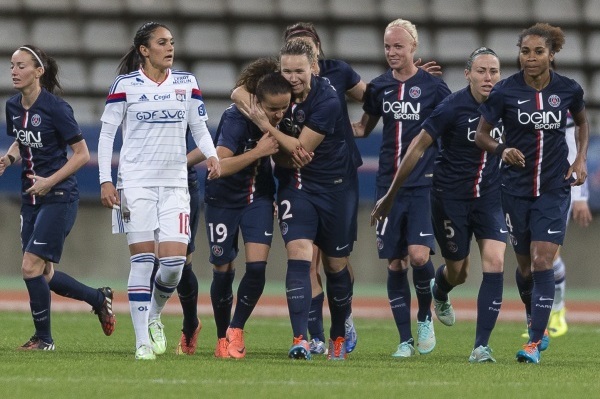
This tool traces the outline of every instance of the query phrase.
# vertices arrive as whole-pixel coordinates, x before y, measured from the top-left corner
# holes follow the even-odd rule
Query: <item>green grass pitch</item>
[[[600,325],[571,324],[567,335],[551,341],[549,349],[542,353],[541,365],[518,364],[513,357],[524,341],[519,335],[524,331],[523,323],[499,323],[492,336],[491,345],[498,363],[474,365],[467,363],[474,337],[475,323],[458,321],[454,327],[446,327],[435,321],[437,348],[430,354],[399,360],[389,357],[399,343],[393,320],[354,319],[359,336],[358,346],[345,362],[330,362],[318,356],[311,361],[292,361],[286,357],[291,341],[291,329],[287,318],[251,318],[246,327],[247,358],[242,360],[214,359],[213,352],[216,341],[214,322],[211,317],[204,317],[198,352],[193,356],[178,356],[173,353],[180,334],[181,317],[163,316],[168,341],[168,352],[153,361],[135,361],[133,328],[128,314],[119,314],[117,328],[112,337],[103,336],[95,315],[87,313],[53,313],[52,319],[56,351],[47,353],[16,351],[17,347],[28,339],[33,330],[29,313],[1,312],[0,317],[0,398],[105,398],[262,398],[412,398],[559,398],[596,397],[600,389],[598,340],[600,336]]]

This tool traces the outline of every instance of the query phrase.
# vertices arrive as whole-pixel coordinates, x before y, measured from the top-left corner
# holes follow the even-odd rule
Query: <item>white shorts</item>
[[[159,242],[174,242],[189,243],[189,231],[190,197],[187,187],[136,187],[119,190],[121,204],[120,209],[114,209],[112,216],[112,230],[114,234],[121,233],[141,233],[148,232],[153,233]]]

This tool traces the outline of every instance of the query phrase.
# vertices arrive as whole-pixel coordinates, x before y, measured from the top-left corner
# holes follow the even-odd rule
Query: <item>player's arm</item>
[[[587,153],[589,141],[589,125],[587,119],[585,108],[583,108],[580,112],[572,115],[576,126],[577,152],[576,158],[567,172],[565,179],[569,179],[572,175],[576,180],[570,185],[574,186],[583,184],[587,177]]]
[[[68,143],[73,151],[73,155],[68,160],[62,167],[50,176],[46,177],[43,177],[31,174],[26,176],[34,182],[34,183],[26,192],[33,195],[44,196],[56,185],[72,175],[89,161],[90,157],[89,151],[86,143],[81,133]]]
[[[372,115],[364,112],[359,122],[352,123],[354,137],[360,138],[364,138],[368,137],[373,130],[377,124],[380,118],[377,116]]]
[[[9,166],[20,160],[20,154],[17,140],[16,142],[15,140],[4,156],[0,157],[0,177],[4,173],[5,169]]]
[[[424,130],[423,129],[411,142],[396,172],[391,185],[387,192],[376,204],[371,214],[371,225],[374,225],[377,221],[385,218],[389,213],[391,209],[398,191],[407,178],[413,170],[415,166],[425,151],[433,142],[432,136]]]
[[[346,91],[346,95],[352,99],[359,102],[363,102],[364,100],[364,96],[367,86],[367,85],[364,81],[360,80],[357,84],[348,90]]]
[[[525,165],[525,158],[521,151],[515,148],[510,148],[505,144],[497,142],[491,137],[490,133],[493,128],[493,125],[486,121],[482,114],[475,135],[475,142],[478,147],[490,153],[498,155],[506,163],[510,165],[524,167]]]
[[[191,122],[188,124],[191,133],[196,145],[205,156],[206,158],[206,165],[208,172],[207,179],[214,179],[220,177],[221,169],[219,161],[215,147],[205,121],[201,120],[199,121]]]
[[[188,168],[196,165],[206,160],[206,156],[201,152],[199,148],[194,148],[194,149],[186,154],[187,164]]]
[[[242,154],[235,156],[233,152],[228,148],[224,146],[217,146],[217,152],[221,165],[221,176],[223,177],[231,175],[238,172],[262,158],[275,154],[278,150],[278,142],[268,134],[264,134],[258,142],[255,148]]]
[[[230,98],[238,108],[241,111],[246,115],[248,115],[250,111],[250,105],[252,100],[251,95],[244,86],[237,86],[232,92]]]

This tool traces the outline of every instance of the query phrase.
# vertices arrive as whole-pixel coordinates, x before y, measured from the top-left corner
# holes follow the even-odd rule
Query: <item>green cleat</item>
[[[399,344],[396,351],[391,356],[395,358],[406,358],[411,357],[415,355],[415,349],[413,345],[413,339],[411,338],[412,339],[406,341]]]
[[[433,351],[436,345],[436,341],[434,329],[433,322],[431,318],[426,318],[424,322],[417,321],[417,349],[420,354],[427,354]]]
[[[488,362],[495,363],[496,361],[492,356],[492,349],[488,346],[483,346],[481,345],[473,350],[469,358],[469,363],[484,363]]]
[[[159,320],[155,320],[149,323],[149,334],[153,352],[158,355],[165,354],[167,344],[165,335],[164,334],[164,326]]]
[[[156,358],[155,354],[152,349],[151,346],[143,344],[144,345],[142,345],[136,349],[135,355],[135,359],[138,360],[155,360]]]
[[[440,322],[445,325],[451,326],[455,324],[455,313],[448,297],[448,301],[442,301],[438,300],[433,296],[433,292],[435,283],[435,279],[431,279],[430,285],[434,306],[434,310],[437,317]]]

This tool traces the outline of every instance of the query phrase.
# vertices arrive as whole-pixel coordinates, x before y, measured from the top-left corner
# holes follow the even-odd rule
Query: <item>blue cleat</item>
[[[539,351],[544,351],[548,348],[550,340],[549,332],[547,328],[544,332],[543,336],[539,345]],[[522,337],[531,339],[531,329],[528,327],[527,333],[522,335]]]
[[[391,356],[395,358],[406,358],[411,357],[415,355],[415,349],[413,345],[414,342],[412,338],[399,344],[396,351]]]
[[[432,319],[427,316],[424,322],[417,321],[417,349],[420,354],[427,354],[433,351],[436,345],[436,339]]]
[[[517,361],[523,363],[530,363],[539,364],[540,360],[540,352],[537,347],[541,345],[541,340],[537,342],[531,342],[527,344],[523,345],[523,349],[517,352],[516,357]]]
[[[311,355],[309,343],[305,340],[304,340],[302,335],[298,337],[294,337],[293,344],[288,353],[288,358],[294,359],[311,360]]]
[[[345,321],[345,337],[346,352],[349,353],[355,349],[358,339],[355,327],[353,321],[352,315],[351,313]]]

